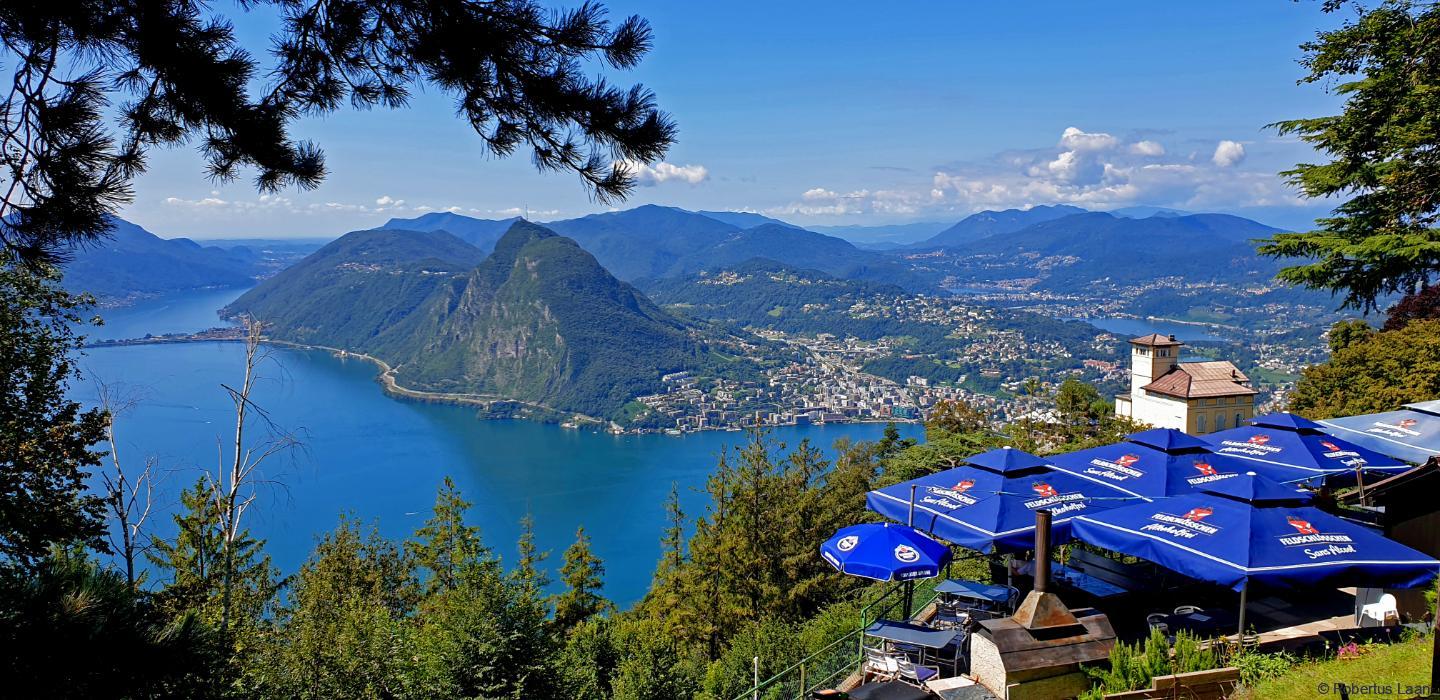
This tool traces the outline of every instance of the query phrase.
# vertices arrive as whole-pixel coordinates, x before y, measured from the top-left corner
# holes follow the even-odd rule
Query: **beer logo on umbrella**
[[[1298,531],[1301,535],[1312,535],[1321,534],[1319,530],[1306,520],[1293,516],[1287,516],[1287,522]]]
[[[956,483],[951,489],[953,491],[957,493],[964,493],[970,489],[975,485],[975,481],[972,479],[965,479]]]
[[[1247,442],[1257,445],[1266,445],[1271,439],[1268,435],[1262,434],[1257,434],[1250,437]]]
[[[904,563],[913,563],[919,560],[920,554],[917,550],[907,545],[901,544],[894,549],[894,555],[897,560]]]
[[[1052,486],[1043,482],[1037,482],[1032,485],[1032,489],[1042,497],[1047,498],[1057,497],[1061,494]]]
[[[836,548],[843,552],[847,552],[853,549],[858,544],[859,538],[853,534],[842,538],[836,543]]]
[[[1199,506],[1191,509],[1186,513],[1182,517],[1186,520],[1193,522],[1200,522],[1205,518],[1213,514],[1214,509],[1206,506]]]
[[[1125,454],[1115,460],[1116,463],[1123,467],[1129,467],[1139,461],[1140,459],[1139,455],[1129,454]]]
[[[1194,461],[1194,466],[1203,476],[1213,476],[1217,475],[1216,469],[1211,465],[1205,462],[1198,460]]]
[[[1417,424],[1417,420],[1408,418],[1398,421],[1398,425],[1403,428],[1411,428]]]

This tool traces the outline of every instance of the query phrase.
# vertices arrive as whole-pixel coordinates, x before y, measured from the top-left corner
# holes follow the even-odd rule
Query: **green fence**
[[[858,668],[863,656],[863,630],[876,620],[904,618],[905,584],[897,583],[889,586],[874,600],[862,607],[858,626],[800,661],[751,687],[733,700],[803,700],[814,690],[833,687]],[[910,615],[929,604],[935,597],[934,589],[937,579],[916,583]]]

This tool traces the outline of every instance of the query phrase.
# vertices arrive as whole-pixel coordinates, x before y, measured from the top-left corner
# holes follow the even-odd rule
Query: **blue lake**
[[[374,380],[374,365],[311,351],[274,350],[253,396],[277,424],[301,434],[305,450],[267,462],[264,475],[279,484],[263,490],[246,521],[285,573],[296,571],[319,535],[333,528],[340,514],[350,512],[394,538],[405,537],[424,522],[443,477],[450,475],[474,506],[471,517],[494,550],[512,559],[521,517],[533,514],[540,548],[551,551],[550,568],[558,570],[560,554],[583,524],[606,568],[606,593],[622,607],[640,598],[650,583],[664,521],[664,501],[673,483],[680,485],[683,509],[692,516],[704,510],[705,497],[698,493],[721,451],[744,440],[744,432],[707,432],[676,437],[659,435],[619,436],[527,422],[477,420],[471,408],[406,402],[385,397]],[[94,401],[96,378],[140,400],[116,422],[122,458],[134,463],[153,454],[169,472],[160,500],[172,505],[180,489],[217,464],[217,443],[231,427],[234,411],[220,384],[239,382],[243,348],[230,342],[89,349],[79,363],[87,378],[72,388],[78,400]],[[240,292],[233,290],[104,311],[106,338],[203,329],[216,325],[213,310]],[[828,450],[836,439],[878,439],[882,424],[787,427],[772,432],[772,439],[792,446],[805,438]],[[904,435],[920,437],[919,425],[901,425]],[[167,534],[169,519],[155,517],[159,534]]]
[[[156,335],[199,331],[223,325],[216,312],[245,292],[245,288],[222,288],[141,300],[128,307],[100,309],[94,313],[103,319],[103,325],[87,327],[82,333],[91,340],[125,339],[142,337],[147,334]]]
[[[1184,341],[1217,341],[1225,339],[1217,335],[1206,326],[1159,320],[1096,317],[1098,318],[1068,318],[1060,320],[1072,320],[1085,322],[1097,328],[1114,333],[1135,337],[1152,333],[1167,335],[1173,334],[1177,339]]]

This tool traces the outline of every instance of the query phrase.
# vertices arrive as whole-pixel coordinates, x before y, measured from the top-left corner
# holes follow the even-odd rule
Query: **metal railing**
[[[769,678],[756,683],[733,700],[804,700],[812,691],[833,686],[850,673],[858,669],[863,659],[864,630],[876,620],[889,618],[902,611],[905,599],[903,582],[890,586],[878,597],[861,608],[859,626]],[[913,599],[912,615],[935,599],[933,580],[917,584]]]

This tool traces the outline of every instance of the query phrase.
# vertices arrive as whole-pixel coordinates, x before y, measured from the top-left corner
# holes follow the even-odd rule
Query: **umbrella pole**
[[[1238,615],[1239,620],[1237,636],[1237,642],[1243,646],[1246,626],[1246,610],[1248,599],[1248,589],[1249,581],[1247,577],[1242,587],[1240,594],[1239,614]]]
[[[904,585],[903,602],[903,619],[908,622],[911,618],[911,610],[913,599],[913,580],[907,580]],[[914,528],[913,524],[915,504],[915,497],[917,485],[912,484],[910,488],[910,493],[909,508],[907,518],[907,526]]]

